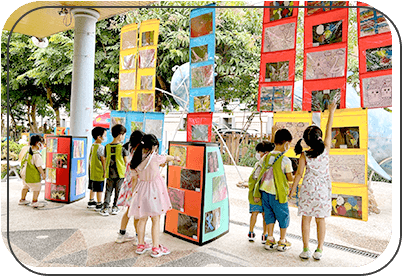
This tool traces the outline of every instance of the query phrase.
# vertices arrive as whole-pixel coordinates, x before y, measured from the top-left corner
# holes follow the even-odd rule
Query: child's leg
[[[309,244],[310,228],[310,224],[312,217],[308,216],[302,216],[301,227],[303,243],[303,247],[305,248],[309,248]]]
[[[109,205],[112,193],[114,187],[114,183],[112,179],[108,178],[107,180],[106,178],[106,189],[104,199],[104,203],[103,207],[105,208],[109,207]]]
[[[145,230],[147,219],[147,217],[143,217],[138,220],[137,228],[138,236],[138,244],[144,244]]]
[[[129,208],[128,208],[122,217],[121,222],[120,230],[126,230],[127,225],[129,220],[128,214]]]
[[[250,227],[249,232],[253,233],[257,218],[258,212],[253,212],[251,213],[250,222]]]
[[[27,189],[29,188],[23,188],[21,194],[21,200],[25,200],[26,198],[26,196],[29,190]]]
[[[152,223],[152,237],[153,247],[159,247],[159,241],[160,223],[160,217],[159,215],[157,216],[151,217]]]
[[[262,213],[263,223],[263,235],[268,235],[268,229],[266,224],[265,217],[264,213]]]
[[[33,197],[32,202],[37,202],[38,200],[38,196],[39,198],[40,191],[33,191]]]
[[[96,192],[97,201],[98,203],[102,202],[102,196],[103,192],[102,191],[100,192]]]
[[[117,203],[121,187],[124,181],[124,178],[119,179],[115,180],[115,187],[114,185],[115,191],[114,198],[114,202],[113,206],[116,207],[117,205]]]
[[[94,194],[96,193],[92,190],[90,190],[89,197],[90,200],[94,199]]]
[[[134,222],[133,222],[136,233],[137,235],[138,233],[138,224],[139,220],[138,219],[134,219]],[[146,221],[147,223],[147,219],[148,219],[147,217]]]
[[[323,249],[323,245],[325,237],[326,229],[326,227],[325,218],[315,218],[316,223],[317,227],[317,232],[318,246],[317,248],[321,250]]]

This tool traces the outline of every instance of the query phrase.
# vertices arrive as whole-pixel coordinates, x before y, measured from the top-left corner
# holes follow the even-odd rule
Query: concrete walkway
[[[76,267],[74,273],[109,274],[127,273],[131,274],[146,273],[159,273],[194,274],[199,273],[276,274],[289,273],[304,273],[307,267],[315,268],[315,272],[327,274],[332,273],[343,273],[347,267],[349,273],[355,272],[359,274],[371,272],[381,267],[366,267],[381,257],[387,247],[392,235],[392,206],[391,202],[392,184],[373,183],[372,187],[381,212],[380,214],[370,214],[368,222],[334,217],[327,219],[327,232],[323,258],[319,261],[310,260],[302,261],[298,256],[302,249],[300,219],[297,215],[297,208],[290,207],[291,220],[287,238],[292,244],[292,248],[286,252],[266,251],[260,241],[262,223],[260,215],[255,230],[258,238],[255,243],[250,243],[247,238],[249,219],[247,195],[247,189],[237,188],[236,183],[240,180],[234,166],[225,166],[230,202],[230,232],[218,239],[201,247],[184,241],[161,232],[160,240],[173,253],[159,258],[152,258],[149,254],[137,255],[132,242],[121,244],[115,243],[123,212],[105,217],[86,208],[88,199],[69,204],[44,201],[44,186],[40,196],[40,201],[46,202],[47,206],[41,210],[36,210],[28,206],[18,206],[22,184],[11,178],[9,188],[9,236],[13,253],[20,262],[37,272],[59,274],[65,271],[59,267]],[[1,229],[4,241],[7,246],[7,189],[6,182],[1,182],[1,212],[2,224]],[[311,249],[316,249],[316,226],[313,219],[311,229]],[[212,267],[216,269],[188,270],[178,271],[177,267]],[[239,167],[242,176],[246,180],[252,168]],[[150,272],[143,268],[133,269],[127,267],[168,267],[164,269],[154,269]],[[151,220],[147,225],[147,236],[151,237]],[[130,220],[128,228],[129,233],[134,233],[134,228]],[[279,234],[277,224],[275,236],[278,240]],[[226,271],[219,270],[218,267],[228,267]],[[114,267],[114,269],[101,269],[104,267]],[[32,194],[29,193],[27,199],[31,200]],[[163,220],[161,220],[161,231],[163,230]],[[302,268],[296,271],[290,267]],[[329,273],[328,267],[335,267]]]

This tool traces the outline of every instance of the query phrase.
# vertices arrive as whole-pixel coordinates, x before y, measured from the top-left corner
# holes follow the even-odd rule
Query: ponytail
[[[319,138],[310,146],[311,148],[311,150],[307,152],[307,156],[311,158],[315,158],[322,154],[324,152],[325,146],[323,140],[320,138]]]
[[[143,136],[133,154],[133,156],[130,164],[130,168],[132,169],[136,169],[151,153],[152,147],[156,145],[159,146],[159,143],[157,138],[152,134],[148,134]],[[143,158],[143,149],[148,151],[147,156]]]
[[[296,155],[300,155],[302,153],[303,149],[301,144],[303,139],[299,139],[294,148],[294,151]]]

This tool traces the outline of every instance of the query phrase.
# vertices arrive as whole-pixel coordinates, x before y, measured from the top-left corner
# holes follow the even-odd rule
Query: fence
[[[254,159],[255,151],[255,145],[263,140],[272,141],[272,135],[263,135],[263,137],[252,135],[244,135],[233,133],[231,134],[222,136],[231,154],[238,165],[245,166],[254,166],[249,161]],[[212,142],[219,144],[220,149],[223,159],[224,164],[232,164],[224,145],[222,141],[217,134],[213,133]]]

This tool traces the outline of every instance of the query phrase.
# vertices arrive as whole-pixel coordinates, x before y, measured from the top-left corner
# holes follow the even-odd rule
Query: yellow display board
[[[332,215],[368,221],[368,197],[367,176],[368,154],[367,156],[368,140],[368,115],[366,109],[358,108],[356,109],[350,109],[336,110],[334,117],[332,128],[332,143],[330,153],[330,174],[332,181]],[[328,112],[321,113],[321,127],[325,135],[328,116]]]
[[[136,24],[132,24],[124,26],[121,31],[121,40],[119,74],[119,110],[126,111],[132,111],[153,112],[155,109],[155,88],[156,64],[159,29],[159,19],[152,19]]]

